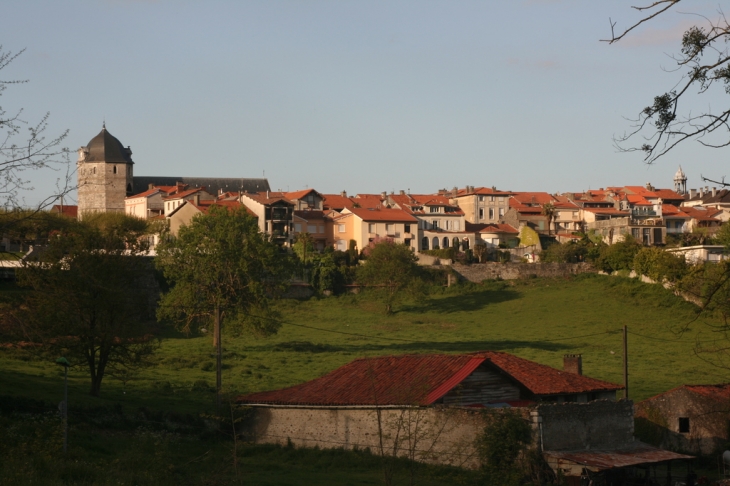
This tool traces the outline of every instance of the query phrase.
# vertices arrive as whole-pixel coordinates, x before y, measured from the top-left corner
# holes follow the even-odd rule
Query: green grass
[[[277,303],[285,323],[278,334],[262,340],[224,328],[224,363],[223,380],[226,396],[284,387],[310,380],[359,357],[408,353],[459,353],[486,350],[506,351],[560,369],[564,353],[582,353],[586,376],[622,383],[622,325],[629,326],[630,380],[631,399],[640,400],[685,383],[716,383],[728,381],[726,370],[714,367],[694,354],[696,341],[710,338],[711,317],[697,315],[697,309],[661,287],[619,277],[584,275],[565,279],[543,279],[463,285],[440,290],[419,302],[402,303],[393,315],[384,314],[385,305],[375,293]],[[227,484],[238,480],[251,484],[380,484],[382,471],[372,456],[349,452],[292,452],[285,448],[241,446],[239,476],[232,469],[231,441],[185,434],[160,439],[108,424],[103,418],[73,425],[73,453],[83,464],[58,463],[39,452],[31,454],[29,474],[37,476],[41,484],[63,483],[63,475],[80,475],[73,483],[106,484],[112,476],[121,484],[172,484],[181,477],[189,484]],[[168,328],[161,340],[155,363],[126,384],[106,378],[100,399],[88,396],[89,379],[83,366],[74,366],[69,373],[69,403],[77,417],[94,416],[112,409],[143,424],[192,423],[214,410],[214,349],[209,335],[184,336]],[[62,399],[63,369],[50,362],[39,360],[27,351],[0,347],[0,396],[19,397],[46,401],[40,409],[51,409]],[[455,484],[448,470],[435,469],[429,473],[433,484]],[[42,471],[63,471],[52,473],[44,481]],[[22,409],[33,413],[34,402]],[[0,412],[9,406],[0,400]]]
[[[236,334],[234,329],[224,329],[224,386],[227,393],[235,394],[280,388],[313,379],[358,357],[408,353],[455,353],[488,350],[506,351],[560,369],[564,353],[582,353],[585,375],[618,383],[622,382],[622,338],[619,331],[625,323],[629,329],[630,393],[638,401],[684,383],[714,383],[727,381],[726,371],[712,366],[694,354],[695,340],[711,338],[707,318],[696,319],[696,308],[661,287],[615,277],[586,275],[568,279],[534,279],[522,281],[496,282],[447,289],[418,303],[402,304],[392,316],[385,315],[383,303],[373,294],[350,295],[305,301],[288,300],[277,304],[285,323],[277,335],[265,339]],[[102,386],[102,398],[87,397],[88,377],[83,365],[70,368],[70,402],[102,405],[112,403],[193,412],[213,410],[213,394],[194,383],[204,381],[212,387],[215,381],[214,352],[210,336],[187,337],[170,331],[162,338],[154,365],[125,385],[108,377]],[[59,399],[62,388],[62,368],[36,359],[26,351],[0,348],[0,389],[3,393],[47,400]]]

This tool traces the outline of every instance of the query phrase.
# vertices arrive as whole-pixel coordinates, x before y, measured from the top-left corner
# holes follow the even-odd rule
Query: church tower
[[[90,141],[87,146],[78,148],[77,174],[78,180],[78,215],[81,220],[85,213],[98,212],[125,212],[125,197],[132,195],[133,171],[132,150],[128,147],[124,147],[119,140],[110,134],[104,124],[101,132]]]
[[[674,177],[674,182],[675,192],[682,195],[686,194],[687,190],[686,191],[687,178],[682,169],[680,164],[679,168]]]

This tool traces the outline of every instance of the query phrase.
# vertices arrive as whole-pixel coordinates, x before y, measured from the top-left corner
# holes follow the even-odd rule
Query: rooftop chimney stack
[[[695,197],[696,195],[696,190],[694,189],[690,189],[689,194],[691,199]]]
[[[578,375],[582,375],[582,354],[565,354],[564,357],[564,371]]]
[[[712,187],[711,191],[712,197],[716,197],[717,192],[716,187]]]
[[[346,198],[347,198],[347,192],[343,190],[341,193],[341,197]]]
[[[199,206],[200,204],[200,193],[197,193],[193,195],[193,202],[195,206]]]

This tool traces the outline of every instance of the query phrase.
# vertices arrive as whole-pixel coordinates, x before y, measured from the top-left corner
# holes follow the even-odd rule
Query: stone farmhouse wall
[[[371,407],[349,408],[252,406],[242,434],[247,439],[256,443],[292,444],[297,447],[361,449],[369,448],[374,454],[380,454],[381,441],[386,455],[396,454],[425,462],[472,468],[479,467],[475,441],[489,423],[491,413],[500,413],[504,409],[490,410],[451,407],[375,408]],[[634,441],[633,402],[625,400],[618,401],[598,400],[587,403],[540,404],[529,408],[509,409],[520,414],[533,428],[534,447],[552,451],[622,448]]]
[[[398,456],[410,457],[418,461],[474,468],[478,467],[475,445],[475,440],[485,424],[485,416],[481,411],[452,408],[346,408],[279,408],[273,407],[255,407],[243,433],[244,437],[256,443],[292,444],[297,447],[308,447],[358,449],[369,448],[373,454],[380,454],[381,438],[385,455],[392,455],[395,449]]]
[[[597,273],[597,271],[590,263],[489,263],[466,265],[455,263],[450,267],[463,279],[478,283],[490,279],[497,279],[510,280],[543,277],[564,277],[584,273]]]

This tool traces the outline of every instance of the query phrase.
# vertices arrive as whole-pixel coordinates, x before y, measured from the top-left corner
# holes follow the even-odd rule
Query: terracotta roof
[[[441,195],[430,195],[408,194],[402,195],[398,194],[389,196],[391,200],[403,209],[412,214],[423,214],[427,215],[436,214],[424,209],[430,206],[449,207],[450,211],[438,214],[447,216],[451,215],[455,216],[459,216],[464,214],[463,210],[458,206],[450,203],[449,198]]]
[[[475,225],[468,223],[467,225],[467,229],[471,229],[476,232],[483,233],[506,233],[517,234],[520,232],[515,228],[508,224],[503,223],[495,224],[479,224]]]
[[[322,196],[320,193],[313,189],[305,189],[303,190],[283,193],[283,194],[287,199],[294,200],[300,199],[312,192],[320,196]]]
[[[548,193],[544,192],[517,192],[511,197],[515,200],[523,204],[536,204],[543,205],[549,203],[553,203],[557,200],[553,196]]]
[[[379,406],[394,405],[431,405],[460,383],[481,365],[494,366],[535,395],[542,396],[616,390],[623,388],[618,385],[559,370],[505,353],[488,351],[478,353],[459,355],[405,355],[358,359],[314,380],[280,390],[255,393],[237,398],[237,403],[330,406],[367,405]]]
[[[327,195],[322,195],[324,200],[323,205],[324,208],[333,209],[340,209],[348,208],[353,206],[353,202],[350,198],[343,196],[340,194],[325,194]]]
[[[279,201],[283,201],[290,205],[294,204],[286,198],[281,192],[260,192],[258,193],[246,193],[241,196],[243,197],[247,197],[261,204],[265,205],[274,203]]]
[[[78,205],[53,205],[50,212],[60,214],[72,218],[77,218],[78,212]]]
[[[510,196],[516,193],[509,191],[502,191],[491,188],[485,187],[477,187],[470,190],[465,189],[467,188],[457,190],[457,194],[456,197],[460,197],[470,195],[485,195],[506,196]]]
[[[684,196],[679,194],[673,190],[667,189],[658,189],[654,191],[658,196],[664,200],[684,200]]]
[[[692,218],[698,221],[712,221],[719,222],[721,221],[713,216],[717,214],[717,210],[709,210],[702,207],[682,207],[682,211]]]
[[[348,208],[349,211],[365,221],[387,221],[413,223],[417,223],[417,219],[401,209],[389,208]]]
[[[153,189],[148,189],[147,191],[124,198],[127,199],[131,199],[143,197],[147,197],[155,194],[161,191],[157,188],[151,188]]]
[[[163,197],[164,200],[171,200],[182,199],[189,196],[201,191],[206,192],[204,187],[190,189],[175,193],[169,196]]]

